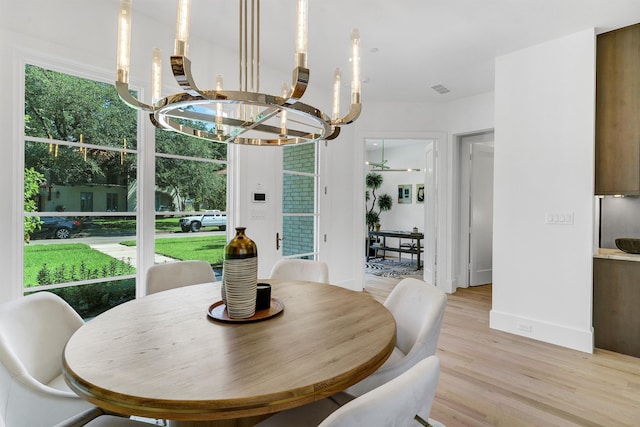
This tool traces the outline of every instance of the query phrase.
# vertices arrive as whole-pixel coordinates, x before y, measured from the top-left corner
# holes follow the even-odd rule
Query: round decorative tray
[[[226,306],[223,301],[219,301],[213,304],[208,308],[207,313],[210,318],[218,321],[232,323],[243,323],[254,322],[268,319],[280,313],[284,308],[284,304],[278,298],[271,298],[271,305],[269,309],[257,310],[254,315],[248,318],[230,318]]]

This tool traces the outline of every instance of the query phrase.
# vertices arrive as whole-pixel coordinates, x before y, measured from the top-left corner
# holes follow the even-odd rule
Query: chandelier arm
[[[323,139],[327,140],[332,140],[336,138],[340,134],[341,128],[337,126],[336,126],[332,129],[332,133],[328,136]]]
[[[186,56],[180,55],[172,55],[170,60],[172,72],[178,84],[184,89],[186,93],[190,94],[191,96],[205,98],[204,92],[199,89],[195,83],[191,71],[191,61]]]
[[[118,94],[122,101],[126,103],[130,107],[137,109],[141,109],[145,111],[152,112],[154,111],[154,107],[140,101],[132,95],[129,91],[129,84],[118,80],[116,82],[116,89]]]
[[[358,102],[359,103],[352,103],[350,107],[350,111],[343,117],[337,120],[331,122],[332,125],[337,126],[349,124],[355,121],[360,115],[362,107],[362,104]]]
[[[289,104],[293,104],[302,98],[307,88],[309,82],[310,72],[308,68],[298,66],[293,70],[292,75],[292,88],[288,99],[283,103]]]

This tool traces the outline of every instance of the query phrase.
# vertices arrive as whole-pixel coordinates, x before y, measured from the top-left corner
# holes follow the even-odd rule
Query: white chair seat
[[[64,379],[64,375],[62,373],[56,377],[46,385],[53,388],[59,390],[68,392],[72,392],[68,385],[67,384]]]
[[[105,413],[103,410],[97,407],[93,407],[77,414],[55,425],[54,427],[149,427],[154,424],[133,420],[127,417],[110,415]]]
[[[406,357],[406,354],[396,347],[395,346],[392,353],[389,357],[381,367],[380,369],[396,365]]]
[[[127,418],[109,415],[102,415],[83,425],[86,427],[149,427],[153,424],[132,420]]]

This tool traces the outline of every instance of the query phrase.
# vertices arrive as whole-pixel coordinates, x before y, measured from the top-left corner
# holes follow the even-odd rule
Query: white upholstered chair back
[[[447,300],[445,292],[421,280],[412,278],[405,278],[399,282],[389,295],[384,304],[394,317],[397,329],[396,346],[391,357],[373,374],[347,390],[351,394],[359,396],[373,389],[398,376],[423,359],[435,354]]]
[[[436,349],[447,299],[445,292],[421,280],[412,278],[407,278],[399,282],[385,301],[384,305],[393,315],[397,325],[397,333],[396,346],[407,356],[422,358],[435,354]]]
[[[422,425],[415,419],[416,414],[424,420],[428,419],[436,392],[439,375],[439,359],[435,356],[431,356],[423,359],[399,376],[344,405],[327,417],[318,427],[346,427],[369,426],[385,427],[402,426],[418,426]]]
[[[38,292],[0,305],[0,415],[7,426],[48,427],[90,406],[89,404],[70,391],[62,375],[62,355],[65,344],[74,332],[84,323],[81,317],[61,298],[49,292]]]
[[[216,280],[215,275],[211,266],[208,262],[197,260],[191,260],[187,261],[179,261],[153,265],[148,270],[145,285],[147,295],[179,287],[203,283],[213,282]]]
[[[273,265],[269,278],[283,280],[299,280],[325,283],[329,283],[329,273],[327,264],[322,261],[295,259],[280,259]]]
[[[305,405],[281,412],[259,423],[255,427],[358,427],[362,426],[389,427],[407,427],[424,425],[415,419],[416,414],[423,420],[428,420],[438,383],[440,365],[437,356],[432,356],[422,360],[401,375],[357,398],[342,393]]]

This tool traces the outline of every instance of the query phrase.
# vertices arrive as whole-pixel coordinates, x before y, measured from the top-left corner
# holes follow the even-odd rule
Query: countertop
[[[640,262],[640,254],[632,254],[624,252],[618,249],[599,248],[594,251],[594,258],[613,259],[618,260],[629,261],[633,261]]]

